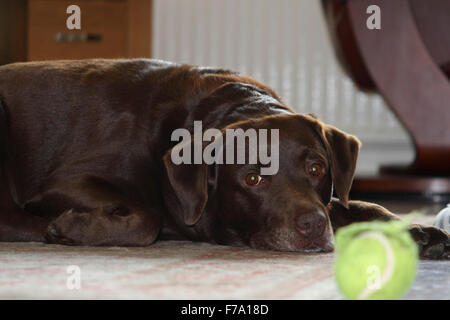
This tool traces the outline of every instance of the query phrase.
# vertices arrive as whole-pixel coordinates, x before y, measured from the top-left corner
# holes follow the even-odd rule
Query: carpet
[[[179,241],[163,241],[146,248],[92,247],[73,247],[36,243],[0,243],[0,299],[342,299],[333,280],[333,263],[335,254],[304,254],[254,250],[249,248],[221,246],[208,244]],[[450,262],[421,261],[417,278],[406,299],[450,299]],[[79,271],[80,288],[73,288],[73,269],[67,269],[72,265]]]
[[[258,250],[242,247],[232,247],[184,241],[160,241],[148,247],[142,248],[110,247],[75,247],[38,243],[0,243],[0,299],[343,299],[336,286],[333,275],[333,265],[336,253],[318,254],[305,254]],[[450,299],[450,261],[421,261],[415,281],[404,299]],[[418,223],[430,224],[434,216],[422,216],[413,220]]]

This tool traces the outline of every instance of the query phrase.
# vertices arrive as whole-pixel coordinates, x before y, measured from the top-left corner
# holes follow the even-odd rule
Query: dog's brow
[[[324,163],[328,163],[328,159],[326,155],[320,153],[316,148],[310,147],[306,147],[305,151],[307,152],[307,157],[316,157],[321,159]]]

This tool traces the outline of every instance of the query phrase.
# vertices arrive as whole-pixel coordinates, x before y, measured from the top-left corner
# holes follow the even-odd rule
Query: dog
[[[184,239],[271,250],[305,252],[328,252],[334,249],[333,233],[340,227],[359,221],[399,219],[393,213],[375,204],[349,200],[349,193],[354,176],[360,144],[357,138],[322,122],[312,115],[298,114],[267,86],[255,80],[227,70],[185,65],[150,59],[95,60],[16,63],[0,67],[0,152],[1,170],[0,193],[0,241],[35,241],[71,245],[114,246],[147,246],[159,239]],[[279,169],[276,175],[264,176],[259,173],[260,164],[174,164],[170,155],[177,143],[171,140],[171,133],[179,127],[193,131],[193,122],[202,120],[204,128],[279,129]],[[410,232],[419,245],[421,258],[448,259],[450,246],[449,233],[431,226],[411,225]]]

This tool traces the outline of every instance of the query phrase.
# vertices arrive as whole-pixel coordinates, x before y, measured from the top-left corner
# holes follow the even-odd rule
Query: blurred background
[[[313,112],[323,121],[359,137],[363,144],[357,171],[357,177],[377,177],[381,166],[387,164],[407,165],[413,163],[415,156],[414,140],[385,101],[396,102],[381,90],[376,90],[378,82],[367,90],[353,79],[342,60],[337,58],[343,39],[335,36],[342,22],[351,21],[351,10],[360,10],[353,4],[359,1],[323,0],[113,0],[68,1],[59,0],[0,0],[0,63],[52,59],[73,59],[97,57],[109,58],[124,57],[150,57],[178,62],[229,68],[253,77],[271,86],[299,113]],[[413,193],[432,193],[435,201],[442,201],[450,190],[449,169],[427,172],[412,172],[411,176],[429,180],[420,188],[413,189]],[[413,15],[419,4],[407,0],[391,1],[373,0],[382,7],[382,31],[384,19],[395,20],[386,13],[405,12],[417,20],[417,15]],[[66,9],[71,3],[81,7],[81,30],[68,30],[65,23],[68,16]],[[450,20],[450,1],[431,0],[443,14],[444,24]],[[364,22],[368,14],[364,10],[360,14]],[[399,14],[400,26],[408,26]],[[353,37],[351,46],[360,45]],[[81,34],[86,37],[71,37],[70,34]],[[383,9],[383,5],[392,5],[396,7]],[[431,188],[439,181],[441,188]],[[398,187],[396,192],[409,191]],[[443,114],[449,111],[443,106]],[[444,41],[449,41],[447,32]],[[443,130],[443,136],[450,132]]]
[[[226,0],[155,0],[154,5],[154,25],[153,56],[162,59],[208,65],[217,65],[240,71],[270,85],[294,108],[301,113],[312,112],[325,122],[357,136],[363,141],[363,147],[358,167],[358,173],[363,174],[375,173],[381,163],[410,163],[413,159],[413,151],[409,137],[378,93],[367,93],[359,90],[338,64],[330,39],[320,1],[302,0]]]

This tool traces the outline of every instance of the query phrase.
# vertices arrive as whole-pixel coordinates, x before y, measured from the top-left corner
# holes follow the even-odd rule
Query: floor
[[[147,248],[119,248],[71,247],[33,243],[0,243],[0,299],[212,299],[343,299],[334,282],[333,273],[334,253],[326,254],[303,254],[275,252],[188,242],[173,241],[171,242],[159,242]],[[450,261],[421,261],[416,279],[405,299],[450,299]],[[419,218],[424,222],[431,222],[432,215]]]

